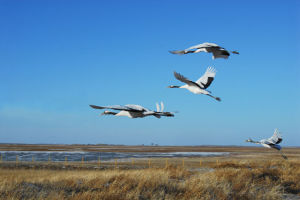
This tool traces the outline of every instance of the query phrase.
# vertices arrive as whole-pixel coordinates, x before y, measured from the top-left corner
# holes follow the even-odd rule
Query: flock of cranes
[[[91,105],[89,106],[95,109],[108,109],[118,111],[116,112],[106,110],[100,115],[126,116],[130,118],[141,118],[149,116],[153,116],[157,118],[161,118],[162,116],[169,117],[174,117],[174,112],[164,112],[164,105],[162,101],[161,104],[156,103],[156,111],[148,109],[142,106],[138,105],[130,104],[122,106],[121,105],[105,106],[101,106]],[[211,95],[211,92],[207,90],[213,81],[216,74],[216,69],[212,67],[208,67],[205,73],[195,82],[190,80],[179,73],[175,72],[174,73],[175,78],[186,84],[181,86],[171,85],[167,88],[182,88],[186,89],[195,94],[203,94],[213,98],[218,101],[222,100],[218,97]],[[227,60],[231,53],[236,54],[240,53],[236,51],[229,51],[222,47],[216,44],[206,42],[204,43],[189,47],[189,48],[182,50],[169,51],[170,53],[180,55],[203,52],[212,53],[212,59],[222,58]],[[280,145],[278,145],[283,139],[276,128],[272,137],[268,139],[264,139],[259,141],[254,141],[251,139],[246,140],[246,142],[251,142],[257,144],[261,144],[266,147],[271,148],[277,149],[286,160],[288,158],[282,154]]]

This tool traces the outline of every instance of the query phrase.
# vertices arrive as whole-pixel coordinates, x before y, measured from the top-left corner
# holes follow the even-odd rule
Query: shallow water
[[[107,161],[115,159],[143,158],[155,158],[164,157],[162,158],[171,157],[200,157],[219,156],[228,155],[228,152],[178,152],[158,153],[160,152],[154,153],[135,153],[103,152],[73,152],[59,151],[55,152],[51,151],[0,151],[1,156],[3,161],[15,161],[17,156],[19,161],[32,161],[33,158],[36,161],[47,161],[51,158],[51,161],[65,161],[66,157],[68,161],[81,161],[83,156],[85,161],[97,161],[99,157],[103,161]]]

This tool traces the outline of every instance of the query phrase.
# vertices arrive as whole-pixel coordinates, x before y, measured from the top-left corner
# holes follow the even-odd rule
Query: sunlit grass
[[[247,160],[245,159],[232,161],[228,160],[217,162],[204,162],[202,167],[196,165],[192,168],[185,167],[171,163],[166,167],[153,167],[145,169],[141,169],[77,170],[22,169],[0,169],[0,198],[3,199],[282,199],[282,194],[287,193],[294,195],[300,195],[300,161],[295,159],[286,161],[280,159],[270,160]]]

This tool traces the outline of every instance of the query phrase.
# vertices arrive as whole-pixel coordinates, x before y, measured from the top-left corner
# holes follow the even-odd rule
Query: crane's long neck
[[[116,115],[118,113],[109,111],[104,111],[101,115]]]
[[[167,87],[169,88],[180,88],[180,86],[171,85],[169,86]]]
[[[249,142],[257,144],[261,144],[262,143],[258,141],[254,141],[251,139],[249,139],[245,142]]]

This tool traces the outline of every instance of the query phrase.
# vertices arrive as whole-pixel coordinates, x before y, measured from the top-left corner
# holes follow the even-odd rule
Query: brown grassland
[[[160,152],[167,152],[176,148],[176,151],[218,151],[231,152],[230,156],[187,158],[174,158],[164,159],[157,158],[148,160],[144,159],[135,160],[133,164],[130,160],[116,163],[112,162],[94,163],[44,163],[40,162],[30,163],[24,163],[4,162],[0,163],[0,199],[300,199],[300,148],[285,148],[284,152],[290,159],[284,160],[276,151],[269,149],[245,147],[158,147]],[[156,151],[155,147],[140,147],[150,149],[151,152]],[[126,151],[126,147],[121,147],[121,151]]]

